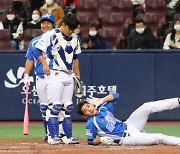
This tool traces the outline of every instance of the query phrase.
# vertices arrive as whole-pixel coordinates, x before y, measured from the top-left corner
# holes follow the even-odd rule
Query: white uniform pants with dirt
[[[145,103],[132,113],[125,123],[127,124],[127,133],[126,137],[121,140],[120,144],[129,145],[148,145],[157,144],[176,145],[180,145],[180,138],[176,137],[169,136],[158,133],[144,133],[143,131],[146,124],[148,118],[151,113],[160,112],[162,111],[174,109],[180,107],[179,101],[178,98],[171,98],[173,99],[168,99]]]

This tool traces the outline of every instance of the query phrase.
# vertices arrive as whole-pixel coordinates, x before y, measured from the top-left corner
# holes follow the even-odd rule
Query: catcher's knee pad
[[[40,110],[43,117],[45,117],[46,116],[46,112],[48,108],[48,105],[44,104],[40,104]]]
[[[51,103],[48,105],[50,112],[51,115],[58,116],[59,113],[62,107],[61,103],[58,101]]]
[[[74,108],[73,102],[71,101],[64,103],[64,108],[66,112],[72,112],[72,111]]]

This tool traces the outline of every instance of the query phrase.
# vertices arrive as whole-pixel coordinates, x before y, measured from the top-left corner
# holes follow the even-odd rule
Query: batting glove
[[[105,144],[110,145],[114,144],[114,140],[111,138],[107,136],[103,136],[105,137],[100,137],[100,139],[101,143]]]
[[[100,105],[104,103],[103,99],[98,98],[90,96],[90,98],[88,98],[85,100],[91,104],[95,105],[96,108]]]
[[[29,87],[30,85],[29,75],[28,74],[24,74],[24,76],[23,81],[26,86],[28,83]]]

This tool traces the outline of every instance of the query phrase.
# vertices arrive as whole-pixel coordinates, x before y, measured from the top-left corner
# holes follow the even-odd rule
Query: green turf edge
[[[29,135],[25,136],[24,134],[23,136],[23,126],[21,125],[1,125],[0,128],[0,140],[21,140],[19,139],[27,140],[38,139],[42,139],[44,136],[44,130],[42,125],[41,124],[37,125],[30,125],[29,128]],[[145,128],[145,132],[152,133],[163,133],[163,134],[175,136],[180,137],[180,125],[176,126],[177,125],[147,125]],[[80,139],[85,139],[86,137],[85,128],[85,124],[77,124],[73,125],[73,136]]]

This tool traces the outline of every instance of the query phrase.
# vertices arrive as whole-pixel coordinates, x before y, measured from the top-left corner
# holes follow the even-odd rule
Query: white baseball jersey
[[[74,33],[69,36],[65,36],[65,35],[61,33],[59,29],[55,29],[43,34],[41,38],[38,42],[35,47],[42,51],[41,52],[45,53],[46,61],[49,65],[51,71],[49,76],[47,76],[49,84],[48,83],[47,90],[48,103],[58,102],[58,104],[64,104],[65,107],[71,104],[72,104],[73,88],[74,88],[72,72],[73,68],[74,59],[78,57],[76,56],[81,53],[79,37],[75,34]]]
[[[46,60],[49,65],[50,69],[55,70],[62,70],[67,72],[72,71],[73,67],[73,62],[74,54],[81,54],[80,43],[79,37],[75,34],[74,33],[70,36],[66,36],[61,33],[59,29],[54,29],[44,34],[43,35],[41,39],[40,39],[36,45],[36,47],[45,53],[46,53],[48,58]]]

